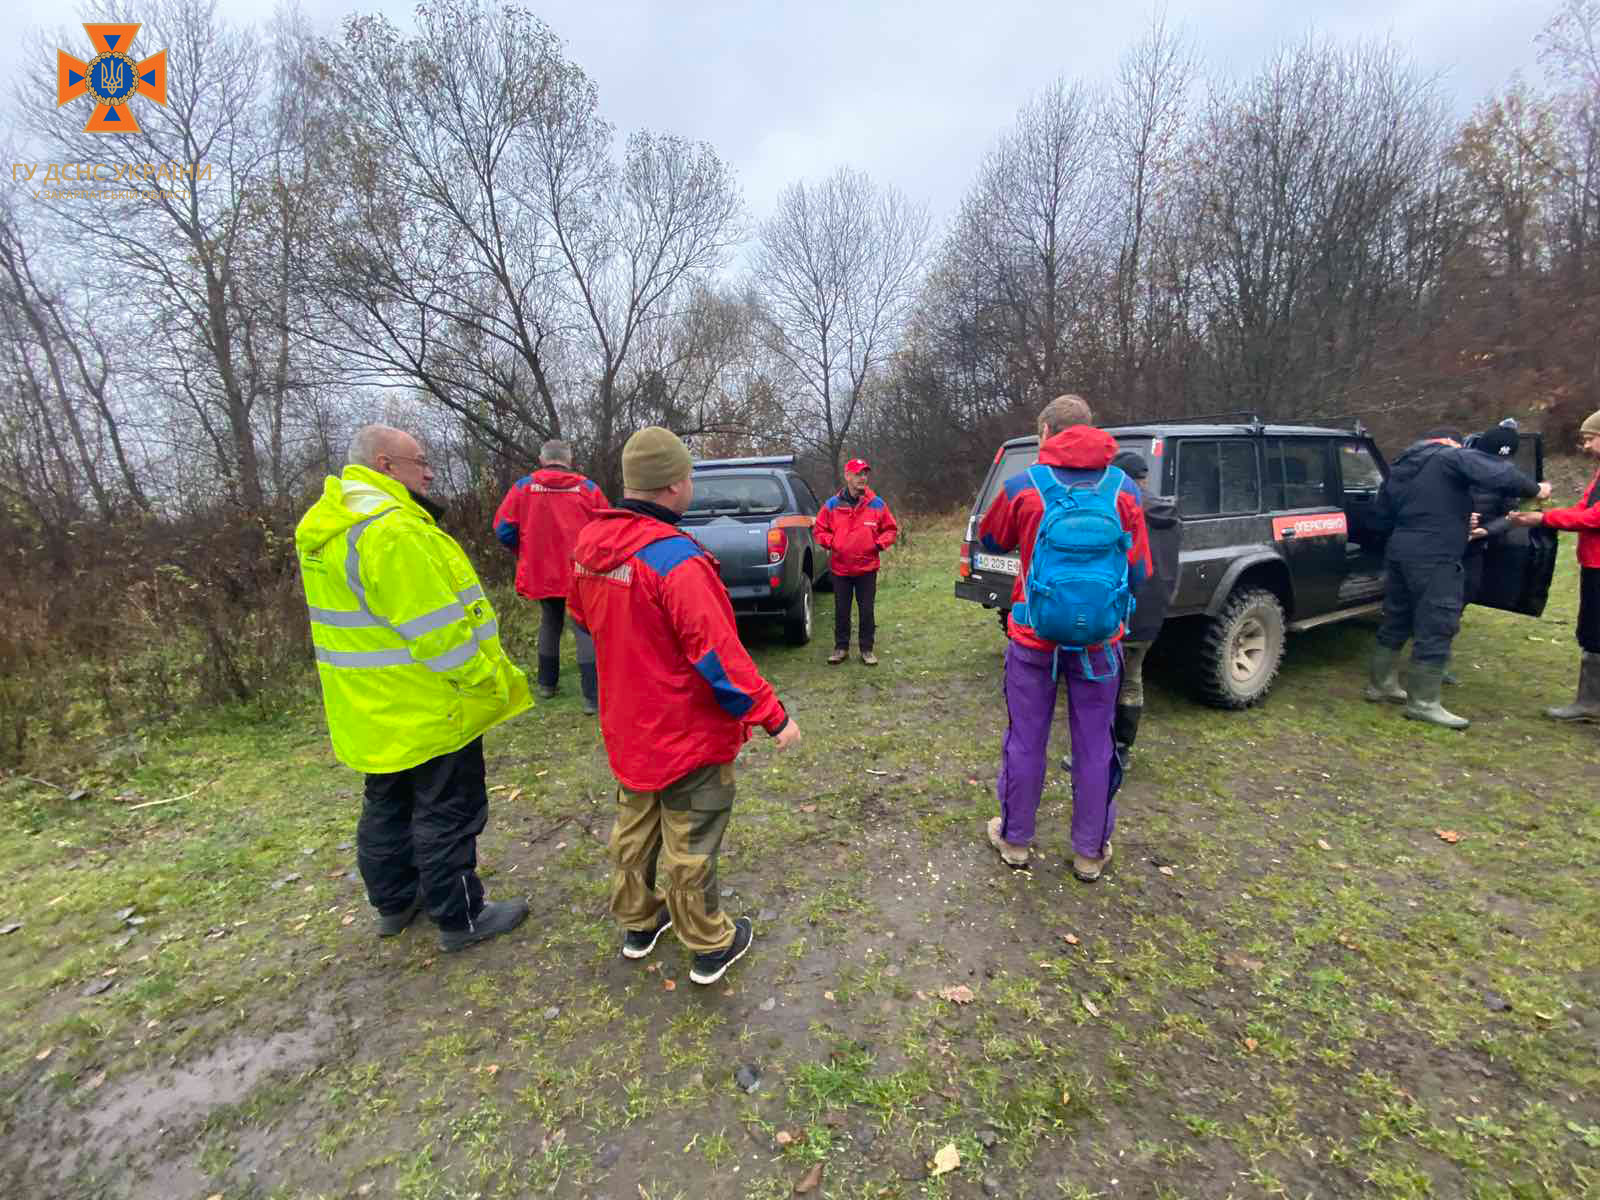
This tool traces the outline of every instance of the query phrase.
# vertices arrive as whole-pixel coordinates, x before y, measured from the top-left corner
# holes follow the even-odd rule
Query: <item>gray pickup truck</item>
[[[828,584],[829,551],[814,544],[813,524],[820,505],[810,487],[794,468],[794,455],[785,456],[697,461],[694,465],[694,497],[680,525],[716,556],[736,617],[771,617],[781,621],[789,644],[807,645],[813,634],[813,591]]]

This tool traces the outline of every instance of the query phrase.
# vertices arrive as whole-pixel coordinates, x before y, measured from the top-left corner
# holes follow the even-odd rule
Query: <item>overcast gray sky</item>
[[[1111,78],[1118,56],[1146,29],[1152,8],[1135,0],[930,0],[878,4],[830,0],[730,3],[699,0],[551,0],[528,4],[568,42],[569,54],[599,85],[602,110],[623,132],[644,126],[707,140],[735,167],[753,216],[764,217],[779,189],[796,178],[823,176],[839,165],[855,166],[929,204],[938,222],[953,213],[985,150],[1028,96],[1060,75],[1097,81]],[[1514,70],[1540,80],[1534,37],[1556,8],[1553,0],[1263,0],[1170,0],[1169,23],[1184,30],[1212,69],[1248,75],[1272,47],[1316,31],[1337,39],[1392,38],[1428,69],[1441,72],[1461,111],[1505,84]],[[331,32],[345,12],[380,9],[407,26],[414,4],[402,1],[301,0],[312,21]],[[10,26],[55,29],[73,6],[47,0],[12,0]],[[274,0],[222,0],[222,11],[240,22],[263,19]],[[61,48],[87,58],[82,28],[67,27],[73,35]],[[77,20],[104,19],[93,7]]]

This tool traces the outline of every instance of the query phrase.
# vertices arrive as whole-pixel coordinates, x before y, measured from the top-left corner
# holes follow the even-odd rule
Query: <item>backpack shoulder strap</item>
[[[1036,464],[1028,470],[1029,477],[1041,496],[1041,500],[1046,504],[1061,497],[1066,491],[1065,487],[1050,468],[1042,464]]]
[[[1097,484],[1095,489],[1098,494],[1103,497],[1109,496],[1114,499],[1126,478],[1126,473],[1116,466],[1107,466],[1101,479]]]

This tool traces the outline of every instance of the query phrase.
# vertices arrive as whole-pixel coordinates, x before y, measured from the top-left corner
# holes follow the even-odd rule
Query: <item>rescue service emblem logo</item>
[[[88,64],[63,50],[58,50],[58,108],[87,94],[95,103],[84,132],[134,132],[140,129],[129,102],[138,94],[164,107],[167,102],[167,53],[165,49],[137,62],[128,52],[141,24],[84,23],[84,27],[97,54]]]

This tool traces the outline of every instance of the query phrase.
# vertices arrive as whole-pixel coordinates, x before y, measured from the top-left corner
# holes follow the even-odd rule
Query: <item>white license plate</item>
[[[1020,570],[1020,558],[994,555],[980,553],[973,556],[973,563],[976,570],[1007,574],[1013,576],[1017,575]]]

